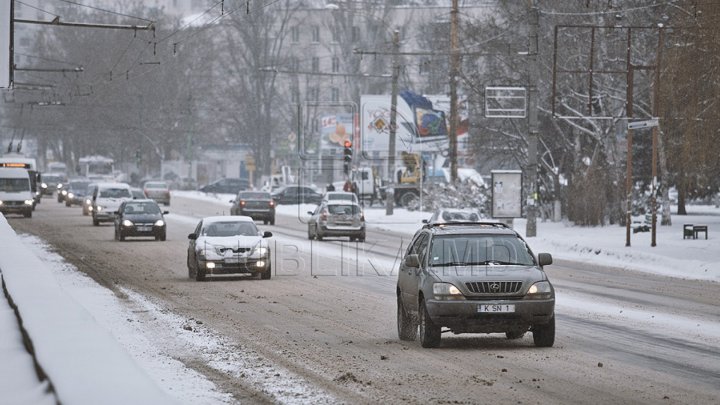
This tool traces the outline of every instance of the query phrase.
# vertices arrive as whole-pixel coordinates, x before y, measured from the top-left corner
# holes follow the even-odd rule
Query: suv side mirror
[[[188,239],[192,240],[196,240],[197,238],[197,234],[193,233],[191,233],[188,235]]]
[[[417,254],[411,254],[407,256],[406,256],[404,260],[404,265],[409,268],[418,268],[420,267],[419,258]]]
[[[163,211],[162,214],[164,215],[168,215],[169,213],[169,211]]]
[[[273,233],[269,231],[265,231],[262,236],[263,238],[267,238],[272,237]]]
[[[553,261],[552,258],[551,254],[547,253],[539,253],[538,256],[538,261],[540,266],[551,265]]]

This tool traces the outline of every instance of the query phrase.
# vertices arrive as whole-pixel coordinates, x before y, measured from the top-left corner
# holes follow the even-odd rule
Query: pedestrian
[[[335,191],[335,188],[333,184],[331,183],[329,183],[326,187],[326,191],[330,192]]]
[[[352,183],[349,179],[344,183],[343,187],[343,191],[348,192],[352,192]]]

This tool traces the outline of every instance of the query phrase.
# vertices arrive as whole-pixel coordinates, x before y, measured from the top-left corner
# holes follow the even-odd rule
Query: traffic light
[[[349,140],[345,140],[344,144],[343,159],[343,168],[345,175],[349,174],[352,160],[352,153],[353,155],[352,146],[352,142]]]

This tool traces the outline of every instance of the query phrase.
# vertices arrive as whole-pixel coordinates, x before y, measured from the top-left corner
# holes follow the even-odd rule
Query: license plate
[[[243,258],[233,257],[231,258],[226,258],[225,257],[224,262],[230,264],[241,263],[245,263],[247,259]]]
[[[515,304],[479,304],[476,312],[485,313],[511,313],[515,312]]]
[[[137,227],[138,231],[145,232],[147,232],[152,230],[152,227]]]

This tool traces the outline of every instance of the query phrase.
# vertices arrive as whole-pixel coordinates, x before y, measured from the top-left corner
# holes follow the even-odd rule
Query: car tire
[[[195,269],[195,277],[196,281],[204,281],[206,276],[205,271],[204,269],[200,269],[196,262]]]
[[[65,204],[66,207],[71,207],[72,204],[68,201],[66,199]]]
[[[554,345],[555,335],[555,319],[553,314],[551,320],[547,324],[541,325],[535,325],[532,332],[533,334],[533,339],[535,346],[540,347],[551,347]]]
[[[263,220],[263,224],[266,225],[267,225],[269,221],[267,220]]]
[[[31,218],[32,216],[32,210],[28,210],[23,212],[23,216],[26,218]]]
[[[272,271],[270,266],[266,270],[260,273],[260,278],[263,280],[267,280],[271,279],[272,275]]]
[[[159,236],[159,240],[162,241],[166,241],[166,232],[164,232]]]
[[[121,231],[119,234],[119,241],[125,241],[125,237],[122,233]]]
[[[424,298],[421,298],[421,302],[419,314],[420,315],[419,324],[420,345],[425,348],[434,348],[439,346],[441,341],[441,328],[433,323],[430,317],[425,304]]]
[[[405,341],[415,341],[417,334],[417,326],[409,316],[405,310],[404,306],[399,295],[397,298],[397,321],[398,335],[400,340]]]
[[[189,254],[188,253],[186,262],[188,270],[188,276],[190,279],[194,279],[196,276],[196,272],[195,272],[191,263]]]
[[[308,239],[313,241],[314,237],[310,230],[310,226],[308,226]]]
[[[275,219],[273,216],[269,221],[270,225],[275,225]]]
[[[119,234],[117,228],[115,228],[114,231],[114,238],[116,241],[119,240]]]
[[[359,241],[364,243],[366,239],[366,236],[364,232],[363,235],[362,233],[358,239]]]
[[[93,217],[93,225],[95,226],[99,226],[99,221]]]

